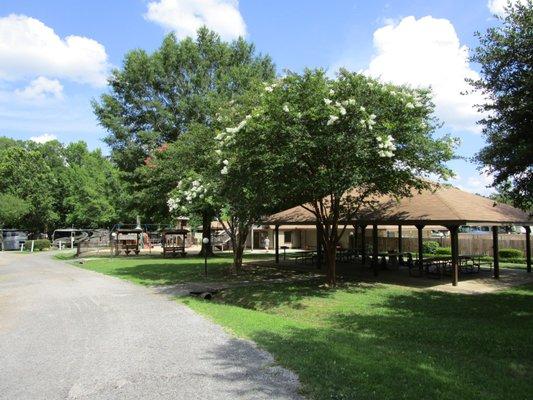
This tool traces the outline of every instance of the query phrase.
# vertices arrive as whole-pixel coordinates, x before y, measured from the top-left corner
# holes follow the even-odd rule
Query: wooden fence
[[[492,234],[483,235],[459,234],[459,254],[493,255]],[[518,249],[525,253],[526,246],[525,235],[513,234],[499,234],[499,249],[509,248]],[[398,250],[398,237],[378,237],[378,251]],[[403,251],[418,252],[418,239],[415,237],[403,237],[402,240]],[[441,247],[451,247],[450,237],[445,238],[423,238],[423,242],[434,241],[439,243]],[[372,236],[367,234],[366,239],[367,246],[372,244]]]

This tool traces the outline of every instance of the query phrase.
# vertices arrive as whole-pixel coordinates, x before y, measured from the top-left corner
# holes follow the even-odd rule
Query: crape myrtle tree
[[[243,134],[249,121],[253,120],[253,113],[258,111],[255,106],[259,103],[261,91],[251,89],[237,99],[231,101],[217,113],[217,127],[214,141],[205,141],[204,149],[208,149],[208,158],[201,169],[191,171],[188,177],[180,181],[175,189],[171,192],[168,204],[171,211],[179,213],[204,207],[208,205],[217,211],[217,217],[231,240],[234,261],[231,272],[240,273],[245,244],[251,227],[266,213],[272,211],[279,202],[274,194],[272,182],[267,180],[274,175],[266,172],[269,167],[268,155],[262,153],[263,149],[250,145],[247,135]]]
[[[267,199],[260,199],[266,202],[299,204],[316,216],[319,238],[324,248],[328,284],[335,284],[335,260],[337,244],[347,226],[340,226],[341,221],[356,220],[360,209],[365,204],[371,205],[378,194],[402,197],[411,195],[413,188],[420,190],[431,187],[428,177],[445,179],[453,174],[444,163],[452,158],[455,140],[449,137],[435,138],[433,133],[439,124],[433,116],[434,107],[429,91],[381,83],[366,76],[341,70],[336,79],[329,79],[323,70],[307,70],[302,74],[290,74],[265,86],[259,103],[234,133],[226,134],[225,141],[240,143],[233,152],[237,159],[228,158],[228,176],[234,168],[237,175],[241,174],[241,162],[245,162],[247,173],[256,169],[257,178],[241,191],[250,190],[252,199],[260,193],[264,182],[268,184]],[[232,190],[238,191],[237,181]]]
[[[189,130],[193,124],[200,124],[212,130],[214,126],[216,112],[235,95],[247,90],[254,82],[272,79],[276,73],[270,57],[256,54],[254,46],[241,38],[230,43],[222,41],[218,35],[204,27],[198,30],[196,39],[186,38],[178,42],[173,33],[166,36],[160,48],[150,54],[143,50],[133,50],[126,55],[121,69],[114,70],[109,81],[110,92],[102,96],[99,102],[92,104],[100,123],[110,132],[104,141],[111,147],[113,159],[125,175],[125,179],[131,184],[132,198],[136,200],[132,205],[146,217],[164,219],[168,217],[165,196],[154,195],[152,184],[161,183],[156,193],[168,193],[181,178],[180,174],[188,175],[187,166],[178,158],[174,158],[174,165],[170,167],[175,173],[175,179],[154,179],[146,185],[146,170],[141,172],[147,158],[156,156],[157,149],[172,143]],[[204,228],[209,229],[210,224],[204,224]]]
[[[478,162],[494,176],[493,186],[516,206],[531,212],[533,208],[533,139],[532,131],[533,123],[533,2],[529,0],[524,2],[509,3],[505,17],[496,17],[502,22],[499,26],[490,28],[483,34],[477,33],[480,43],[472,55],[472,60],[481,65],[481,79],[471,82],[474,88],[485,94],[487,101],[479,106],[486,116],[480,121],[487,144],[477,155]]]

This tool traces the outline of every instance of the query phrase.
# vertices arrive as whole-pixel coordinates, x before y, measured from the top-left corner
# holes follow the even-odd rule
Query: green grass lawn
[[[305,394],[315,399],[529,399],[533,392],[533,285],[491,294],[465,295],[416,290],[383,284],[352,284],[333,290],[307,283],[243,287],[226,290],[211,302],[193,299],[179,300],[238,335],[252,340],[273,354],[278,362],[296,372],[302,382]]]
[[[315,281],[295,283],[260,283],[264,279],[292,276],[287,272],[265,267],[247,267],[240,276],[228,275],[227,270],[232,261],[230,255],[209,258],[208,282],[252,280],[255,285],[224,290],[210,302],[192,298],[182,298],[178,300],[230,330],[238,336],[250,339],[272,353],[280,364],[294,370],[299,376],[306,396],[317,399],[529,399],[533,388],[533,284],[492,294],[466,295],[427,291],[385,284],[343,284],[336,289],[323,288]],[[196,257],[169,259],[151,256],[132,257],[94,257],[77,266],[122,278],[143,285],[158,285],[206,281],[203,275],[203,259]],[[272,256],[246,255],[248,261]],[[71,255],[62,252],[57,258],[70,259]]]
[[[78,267],[122,278],[140,284],[148,286],[157,285],[167,285],[191,282],[231,282],[244,280],[253,281],[282,278],[302,274],[287,272],[272,268],[244,266],[241,275],[228,274],[228,270],[233,262],[231,255],[225,254],[208,258],[208,273],[206,279],[204,273],[204,258],[195,256],[188,256],[184,258],[164,258],[160,256],[143,255],[139,256],[120,257],[98,256],[88,258],[81,264],[77,262],[72,253],[59,253],[55,258],[63,260],[70,260]],[[244,258],[246,262],[271,258],[274,256],[267,254],[245,254]]]

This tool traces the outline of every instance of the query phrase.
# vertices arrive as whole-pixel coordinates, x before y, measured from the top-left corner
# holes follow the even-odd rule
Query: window
[[[292,241],[292,232],[290,231],[285,231],[284,234],[284,242],[287,243],[291,243]]]

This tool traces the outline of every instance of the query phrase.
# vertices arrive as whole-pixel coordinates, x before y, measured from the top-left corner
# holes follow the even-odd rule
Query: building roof
[[[360,209],[358,221],[339,221],[343,223],[377,223],[385,225],[413,225],[417,224],[434,225],[532,225],[533,222],[527,213],[508,205],[497,203],[493,200],[485,197],[469,193],[450,186],[435,185],[433,189],[420,192],[413,189],[412,196],[403,198],[398,201],[390,196],[383,196],[376,198],[376,206]],[[315,217],[311,212],[300,206],[297,206],[264,218],[262,223],[281,225],[308,225],[317,223]]]

